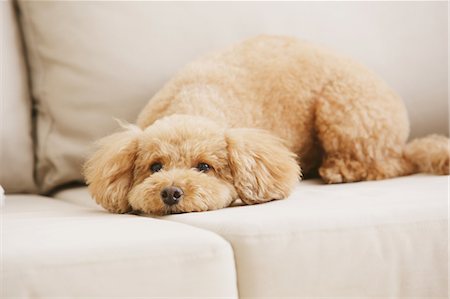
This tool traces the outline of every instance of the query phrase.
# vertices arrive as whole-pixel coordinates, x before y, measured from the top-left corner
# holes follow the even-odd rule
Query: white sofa
[[[381,298],[446,298],[448,294],[448,176],[415,175],[387,180],[326,186],[319,180],[304,180],[288,199],[254,206],[234,206],[223,210],[158,217],[110,214],[95,204],[82,184],[81,166],[89,152],[93,141],[118,129],[112,117],[133,121],[146,102],[178,68],[196,56],[244,37],[262,33],[293,35],[327,45],[355,58],[375,70],[404,97],[411,119],[412,137],[433,133],[448,134],[447,67],[447,2],[295,3],[261,3],[59,2],[1,1],[1,136],[0,183],[7,192],[1,213],[1,298],[112,298],[334,298],[338,297]]]

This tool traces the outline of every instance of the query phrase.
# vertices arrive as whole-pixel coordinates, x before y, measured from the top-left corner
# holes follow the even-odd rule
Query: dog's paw
[[[363,180],[368,177],[367,168],[362,162],[354,160],[347,160],[339,158],[329,158],[324,161],[322,165],[319,169],[319,173],[322,179],[327,183],[337,183],[354,182]]]
[[[329,184],[336,183],[344,183],[342,175],[335,169],[331,168],[320,168],[319,173],[324,182]]]

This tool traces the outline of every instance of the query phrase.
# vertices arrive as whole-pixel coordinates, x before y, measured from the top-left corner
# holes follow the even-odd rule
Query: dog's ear
[[[296,160],[296,156],[283,144],[282,140],[265,131],[256,129],[229,129],[226,133],[226,137],[228,149],[230,169],[233,176],[235,189],[244,203],[251,204],[269,201],[275,199],[281,199],[287,197],[290,193],[300,177],[300,167]]]
[[[125,131],[113,134],[102,139],[98,142],[99,148],[86,163],[84,169],[84,174],[90,191],[96,202],[111,212],[118,213],[124,213],[130,211],[130,207],[127,196],[132,184],[134,163],[137,155],[138,141],[138,136],[142,132],[139,128],[132,126]]]

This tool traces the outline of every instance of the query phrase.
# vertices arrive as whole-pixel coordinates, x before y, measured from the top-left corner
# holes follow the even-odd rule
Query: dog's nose
[[[176,204],[182,199],[183,195],[183,190],[175,186],[169,186],[171,187],[166,187],[161,191],[160,195],[163,202],[168,205],[172,205]]]

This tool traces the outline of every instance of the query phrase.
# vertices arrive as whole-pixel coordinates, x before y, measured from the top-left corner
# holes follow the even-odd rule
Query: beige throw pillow
[[[24,60],[24,56],[12,1],[0,1],[0,55],[1,59],[0,66],[0,77],[1,82],[0,89],[0,183],[7,193],[31,193],[36,191],[33,175],[34,165],[32,131],[32,120],[31,103],[27,83],[27,77]]]
[[[411,113],[413,134],[447,133],[447,71],[446,67],[447,47],[446,3],[429,3],[341,2],[337,3],[317,2],[168,2],[132,1],[19,1],[23,15],[22,22],[24,29],[32,75],[33,94],[37,109],[37,177],[42,192],[72,181],[82,181],[82,165],[91,148],[92,142],[118,129],[114,117],[134,122],[138,113],[155,92],[182,66],[199,55],[247,37],[263,33],[291,35],[325,45],[362,62],[378,73],[404,97]]]

